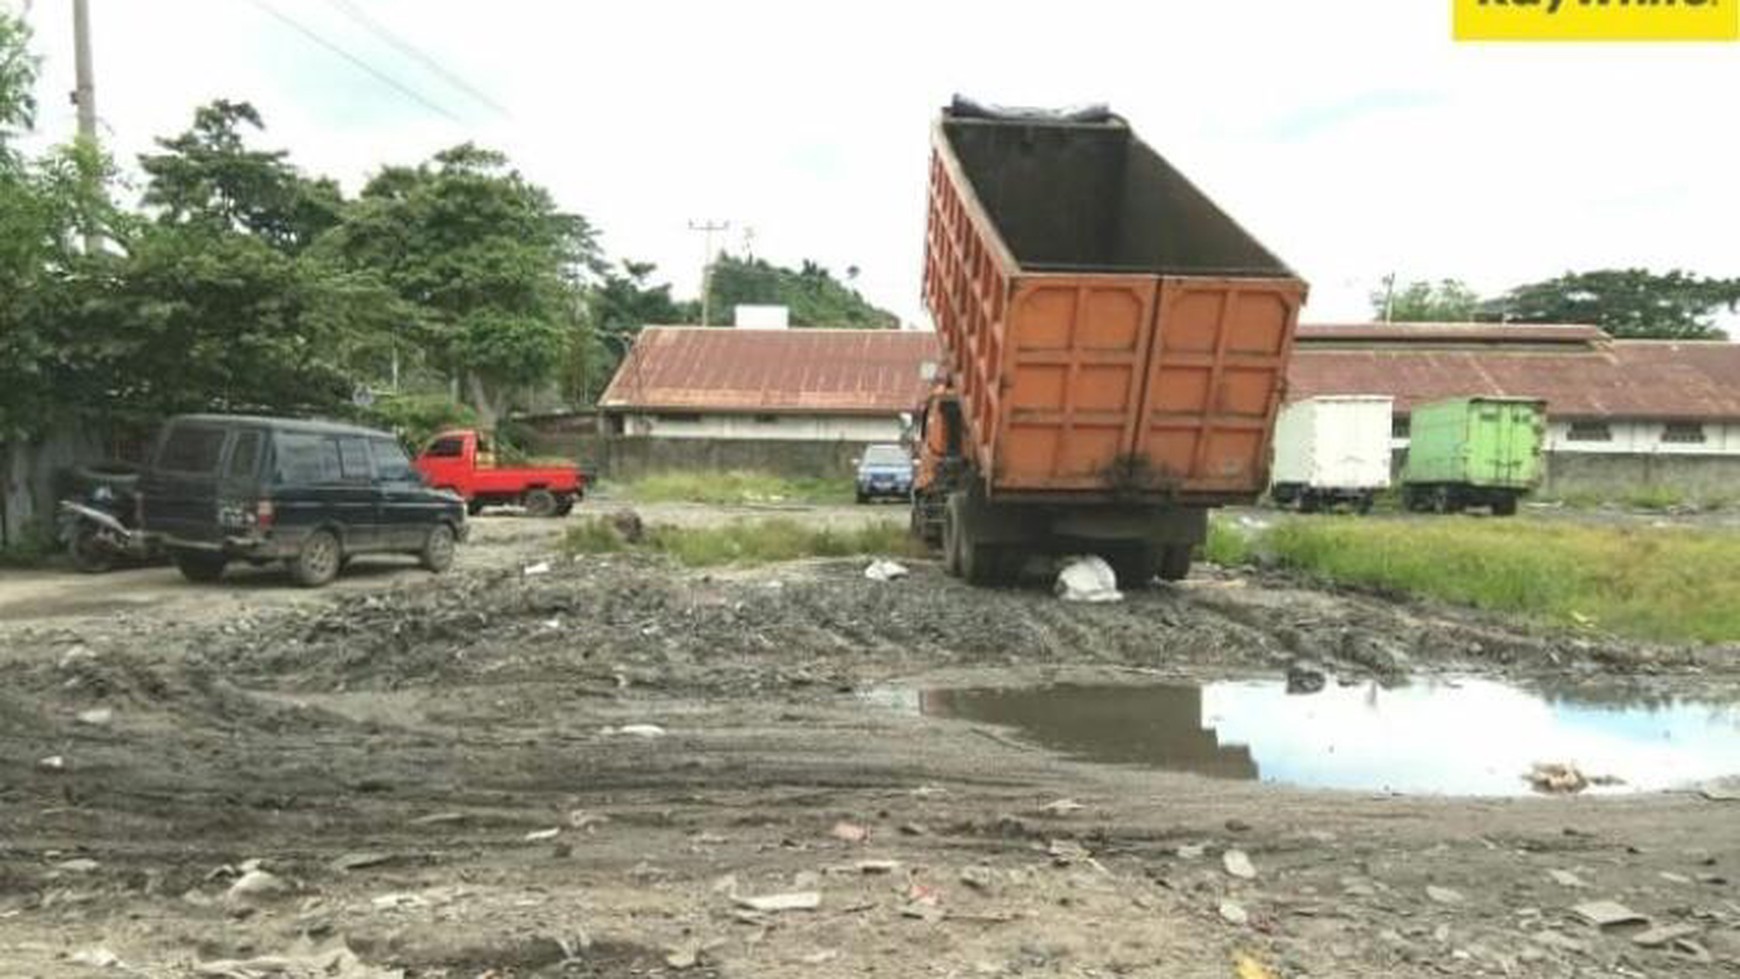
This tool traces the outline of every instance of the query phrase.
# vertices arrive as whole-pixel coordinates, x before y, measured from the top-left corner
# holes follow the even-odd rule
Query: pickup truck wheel
[[[557,515],[558,502],[554,494],[544,489],[533,489],[524,494],[521,502],[529,516],[544,518]]]
[[[211,583],[220,580],[227,561],[221,554],[192,550],[176,550],[171,557],[184,578],[190,581],[200,583]]]
[[[430,571],[440,573],[451,567],[455,552],[455,538],[452,528],[443,522],[431,528],[422,548],[418,555],[421,566]]]
[[[554,516],[559,517],[565,517],[571,512],[576,504],[576,497],[572,494],[561,494],[558,498]]]
[[[331,531],[317,530],[308,536],[298,554],[289,561],[289,569],[292,577],[298,585],[311,588],[324,586],[336,578],[341,568],[343,556],[340,541]]]
[[[469,516],[476,516],[480,514],[486,505],[480,500],[474,499],[466,502],[466,511]]]

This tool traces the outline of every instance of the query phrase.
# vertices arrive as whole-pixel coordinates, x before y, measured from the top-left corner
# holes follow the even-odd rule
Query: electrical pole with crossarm
[[[709,220],[702,222],[691,220],[688,224],[689,230],[704,232],[704,259],[702,285],[701,326],[710,326],[711,289],[712,273],[715,259],[714,242],[714,234],[730,229],[730,222]]]

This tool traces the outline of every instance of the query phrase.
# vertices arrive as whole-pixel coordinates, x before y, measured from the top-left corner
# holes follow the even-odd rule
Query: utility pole
[[[703,327],[710,325],[711,287],[712,274],[714,263],[714,234],[730,229],[730,222],[709,220],[702,222],[691,220],[688,224],[689,230],[704,232],[704,249],[705,249],[702,284],[702,310],[701,323]]]
[[[88,0],[74,0],[75,68],[76,87],[73,96],[77,113],[78,140],[85,153],[95,153],[97,145],[97,117],[95,100]],[[87,229],[84,236],[85,254],[96,255],[102,249],[102,238],[95,230]],[[98,178],[97,167],[93,164],[87,178],[94,182]]]
[[[77,108],[77,123],[79,137],[94,144],[96,140],[97,117],[95,103],[88,0],[74,0],[73,6],[74,20],[76,89],[73,98]]]
[[[1396,274],[1392,272],[1384,277],[1385,293],[1382,321],[1386,323],[1391,321],[1393,309],[1393,299]]]

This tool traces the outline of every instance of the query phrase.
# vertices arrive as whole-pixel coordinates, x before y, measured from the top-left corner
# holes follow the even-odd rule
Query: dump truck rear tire
[[[1491,506],[1491,510],[1494,516],[1507,517],[1516,515],[1518,508],[1518,498],[1511,495],[1504,495],[1494,500]]]
[[[1114,572],[1121,590],[1133,590],[1147,587],[1155,576],[1158,564],[1156,550],[1151,544],[1127,544],[1108,553],[1106,557]]]
[[[1169,582],[1184,580],[1188,575],[1193,559],[1193,546],[1184,544],[1166,545],[1161,551],[1158,574],[1161,579]]]

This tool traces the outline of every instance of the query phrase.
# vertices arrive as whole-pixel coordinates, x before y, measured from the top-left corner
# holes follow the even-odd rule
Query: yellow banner
[[[1454,36],[1460,41],[1740,41],[1740,0],[1454,0]]]

